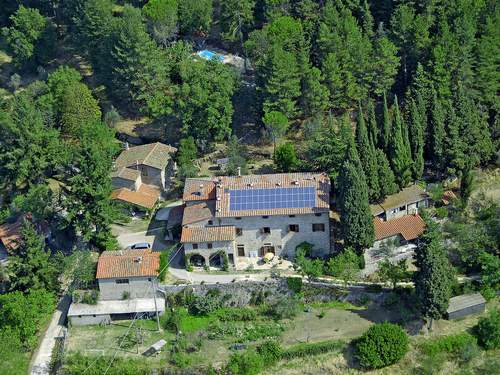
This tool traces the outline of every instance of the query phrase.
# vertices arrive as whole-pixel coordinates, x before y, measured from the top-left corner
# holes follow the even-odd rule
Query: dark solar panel
[[[271,209],[280,208],[297,208],[314,207],[316,199],[315,187],[295,187],[293,188],[252,189],[238,190],[229,190],[230,198],[230,211],[249,210]]]

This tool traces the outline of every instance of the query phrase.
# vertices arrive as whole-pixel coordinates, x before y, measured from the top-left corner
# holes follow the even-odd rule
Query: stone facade
[[[129,294],[128,298],[153,298],[153,290],[156,290],[157,286],[157,279],[154,277],[131,277],[125,278],[98,279],[101,300],[122,300],[125,292]]]
[[[229,262],[233,264],[237,264],[237,257],[235,253],[234,241],[216,241],[212,242],[206,242],[194,244],[198,247],[195,250],[193,247],[193,243],[184,243],[184,250],[186,255],[190,254],[194,254],[198,255],[202,257],[205,265],[209,265],[214,258],[221,250],[225,252],[228,256]]]

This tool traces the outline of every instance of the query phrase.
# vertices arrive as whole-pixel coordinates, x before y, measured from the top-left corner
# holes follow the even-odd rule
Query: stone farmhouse
[[[152,208],[159,198],[162,192],[167,191],[175,169],[175,164],[172,158],[177,149],[168,145],[157,142],[154,143],[131,147],[126,147],[115,161],[111,177],[114,190],[111,198],[119,200],[141,207],[148,209]]]
[[[68,312],[68,317],[71,324],[76,325],[109,324],[112,320],[132,317],[136,314],[143,314],[147,316],[152,316],[157,312],[161,315],[165,309],[165,299],[157,295],[158,287],[157,277],[160,264],[159,257],[160,253],[149,250],[124,250],[122,251],[106,251],[102,253],[98,260],[96,277],[99,288],[99,299],[96,304],[72,303]]]
[[[192,263],[198,265],[207,265],[220,262],[220,252],[225,252],[231,265],[238,266],[238,261],[245,257],[260,258],[269,253],[286,258],[294,258],[296,246],[305,241],[313,244],[316,255],[327,255],[330,251],[329,205],[330,183],[328,176],[322,173],[290,173],[280,174],[236,176],[224,176],[213,178],[195,178],[186,180],[183,196],[184,206],[181,240],[186,255],[190,257]]]

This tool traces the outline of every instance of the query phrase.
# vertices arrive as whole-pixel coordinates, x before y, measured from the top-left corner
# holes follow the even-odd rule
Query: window
[[[192,245],[192,249],[194,250],[198,249],[198,244],[197,243],[193,243]]]
[[[290,224],[289,226],[289,230],[287,231],[292,232],[299,232],[299,225],[297,224]]]
[[[207,247],[208,249],[212,249],[213,248],[213,244],[211,243],[207,243]]]
[[[238,246],[237,244],[237,250],[238,256],[245,256],[244,244],[243,246],[243,244],[239,244]]]
[[[129,284],[129,279],[116,279],[116,284]]]
[[[315,213],[315,216],[319,217],[322,216],[322,213]]]
[[[314,223],[316,224],[312,224],[312,231],[315,232],[324,232],[325,230],[325,224],[321,223]]]
[[[208,223],[208,225],[213,225],[213,221],[211,220],[209,220]]]
[[[401,206],[399,209],[399,211],[403,211],[406,210],[406,206]]]
[[[296,216],[294,215],[288,215],[288,217],[292,218]]]
[[[148,281],[151,282],[151,278],[148,278]]]
[[[235,220],[241,220],[241,217],[235,217]]]
[[[242,228],[236,228],[236,236],[242,236]]]
[[[267,219],[270,217],[266,215],[261,217],[263,218],[261,219]]]
[[[262,228],[261,229],[261,233],[266,234],[270,234],[271,232],[270,227],[264,227]]]

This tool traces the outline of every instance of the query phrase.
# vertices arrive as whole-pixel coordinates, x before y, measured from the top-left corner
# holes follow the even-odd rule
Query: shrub
[[[362,367],[369,368],[381,368],[396,363],[405,355],[408,350],[409,341],[406,332],[400,326],[387,322],[374,325],[358,339],[355,345],[356,349],[356,355]]]
[[[443,219],[447,217],[448,215],[448,211],[447,207],[442,206],[444,207],[439,207],[435,209],[436,215],[439,219]]]
[[[462,333],[446,336],[441,337],[424,342],[421,346],[421,350],[426,354],[430,356],[436,356],[440,354],[445,353],[450,354],[456,356],[461,356],[466,347],[476,344],[476,339],[468,333],[464,332]]]
[[[130,292],[126,291],[125,290],[122,294],[122,300],[126,300],[130,299]]]
[[[302,288],[302,278],[298,277],[287,277],[287,285],[290,290],[297,294],[301,292]]]
[[[223,322],[228,321],[251,321],[256,319],[257,315],[256,311],[253,309],[244,307],[242,308],[223,308],[216,310],[213,314],[216,318]]]
[[[287,349],[283,351],[282,356],[283,359],[289,359],[305,357],[312,355],[316,355],[336,351],[344,347],[344,343],[340,341],[336,340],[330,340],[321,342],[313,343],[304,343],[298,344]]]
[[[262,358],[265,366],[270,366],[274,364],[280,360],[282,356],[283,351],[281,345],[276,341],[272,340],[268,340],[261,344],[257,348],[257,352]]]
[[[195,297],[193,301],[189,304],[189,312],[194,315],[207,315],[222,307],[222,302],[219,297],[212,294],[208,294],[203,297]]]
[[[267,314],[277,319],[288,319],[292,318],[296,316],[300,310],[300,303],[296,298],[284,297],[277,300],[273,303],[268,306]]]
[[[171,353],[170,361],[172,364],[180,368],[185,368],[191,365],[192,363],[192,359],[188,354],[181,352]]]
[[[262,357],[253,350],[249,350],[243,353],[236,353],[232,354],[226,368],[229,373],[235,375],[256,375],[260,373],[264,368],[264,361]]]
[[[168,249],[160,253],[160,265],[159,267],[161,272],[159,273],[158,278],[159,281],[164,281],[166,273],[168,272],[167,269],[169,267],[167,267],[170,257],[175,249],[175,246],[173,246]]]
[[[500,311],[497,309],[490,312],[489,315],[480,319],[476,328],[476,334],[479,342],[486,350],[500,348]]]

